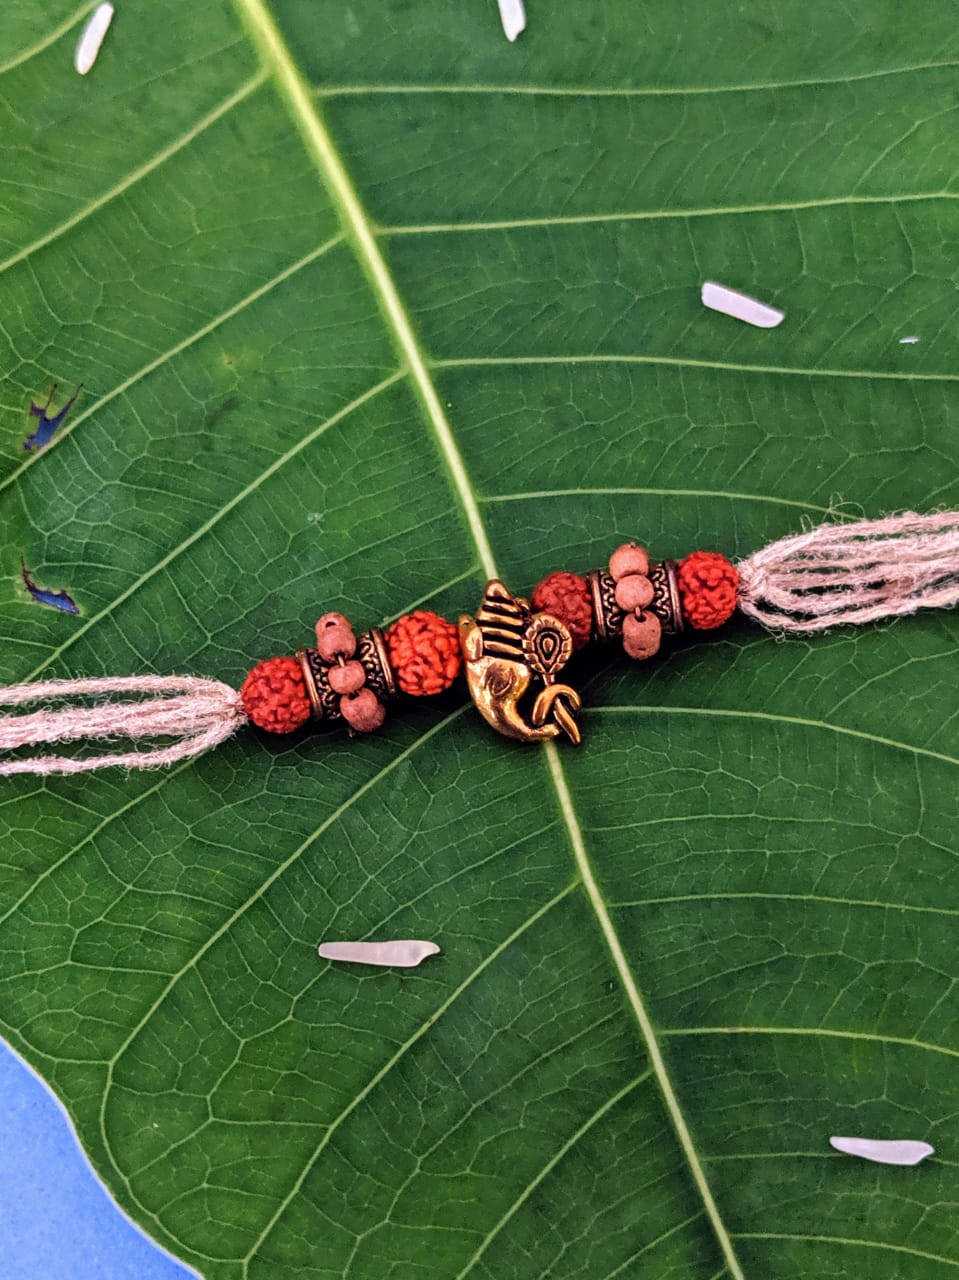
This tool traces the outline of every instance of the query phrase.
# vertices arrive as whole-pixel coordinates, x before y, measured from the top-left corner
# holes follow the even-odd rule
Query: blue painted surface
[[[0,1039],[0,1277],[4,1280],[196,1280],[194,1273],[171,1259],[137,1230],[113,1203],[81,1152],[67,1117],[47,1089]]]

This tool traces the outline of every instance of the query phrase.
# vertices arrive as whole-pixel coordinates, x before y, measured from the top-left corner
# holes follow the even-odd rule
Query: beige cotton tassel
[[[740,581],[738,606],[744,614],[768,628],[788,632],[813,632],[844,624],[861,624],[930,607],[950,608],[959,603],[959,512],[923,515],[907,512],[876,520],[820,525],[805,533],[782,539],[751,555],[737,565]]]

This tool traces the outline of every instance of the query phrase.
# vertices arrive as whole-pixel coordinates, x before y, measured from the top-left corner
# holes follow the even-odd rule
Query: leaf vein
[[[881,195],[851,195],[817,198],[808,200],[739,205],[621,211],[451,223],[382,225],[377,227],[377,233],[385,237],[488,232],[623,222],[747,215],[761,213],[776,213],[841,206],[911,203],[959,199],[959,192],[940,191]]]
[[[189,548],[206,535],[225,517],[289,462],[307,448],[329,429],[403,377],[403,371],[397,371],[379,382],[322,422],[263,470],[246,486],[221,507],[191,534],[172,549],[101,610],[94,614],[65,641],[50,653],[43,663],[25,677],[26,681],[35,679],[37,675],[81,638],[88,631],[106,617]]]
[[[807,1036],[813,1038],[832,1038],[913,1048],[954,1058],[959,1058],[959,1050],[912,1038],[884,1034],[816,1027],[738,1026],[701,1026],[685,1028],[663,1028],[660,1033],[666,1037],[725,1035]]]
[[[947,754],[882,736],[863,730],[814,719],[745,709],[643,705],[629,706],[604,706],[587,709],[589,715],[626,715],[649,714],[703,716],[746,719],[818,729],[858,739],[940,761],[950,765],[959,766],[959,759]]]
[[[17,481],[25,472],[65,439],[80,425],[117,397],[123,394],[140,381],[210,334],[251,305],[322,256],[342,241],[342,236],[337,234],[279,272],[264,284],[252,291],[237,302],[139,369],[64,424],[47,447],[33,452],[16,469],[0,482],[0,493]]]
[[[489,1231],[467,1263],[457,1275],[456,1280],[464,1280],[495,1238],[539,1186],[574,1147],[605,1115],[642,1083],[651,1078],[653,1071],[648,1069],[629,1082],[601,1104],[558,1149],[522,1190],[510,1206]]]
[[[58,41],[90,13],[90,6],[89,2],[84,2],[70,15],[48,33],[33,44],[25,48],[0,65],[0,76],[26,63]]]
[[[298,1194],[321,1154],[339,1127],[379,1084],[410,1049],[425,1035],[456,1001],[500,956],[553,908],[566,898],[578,886],[574,881],[543,904],[482,960],[437,1008],[397,1050],[331,1124],[290,1190],[265,1226],[243,1261],[243,1274],[247,1276],[249,1264],[282,1215]]]
[[[183,977],[194,969],[203,957],[267,891],[332,826],[362,798],[400,765],[462,714],[462,708],[438,722],[376,772],[318,825],[273,871],[242,904],[236,908],[179,970],[172,974],[160,993],[107,1062],[107,1077],[104,1083],[99,1120],[101,1138],[115,1170],[125,1183],[132,1196],[132,1190],[113,1153],[106,1125],[106,1109],[111,1091],[115,1067],[129,1047]]]
[[[935,914],[950,916],[959,916],[959,909],[872,900],[854,899],[814,894],[794,894],[755,891],[757,892],[726,892],[674,895],[635,900],[614,901],[609,904],[615,909],[623,909],[701,901],[707,902],[748,900],[795,902],[806,904],[814,902],[828,905]]]
[[[323,85],[315,90],[322,99],[343,96],[405,94],[414,95],[453,95],[460,94],[571,97],[666,97],[773,91],[829,85],[843,85],[875,79],[958,67],[959,61],[944,60],[913,64],[844,76],[703,86],[598,87],[591,85],[562,86],[508,84],[383,84]]]
[[[923,1260],[937,1262],[954,1267],[959,1266],[959,1260],[901,1245],[897,1245],[886,1242],[824,1235],[777,1233],[737,1233],[736,1238],[747,1240],[793,1241],[843,1245],[882,1250],[914,1256]]]
[[[265,83],[265,73],[261,71],[252,77],[176,139],[164,147],[147,161],[61,223],[0,263],[0,274],[32,256],[36,252],[54,242],[142,180],[186,147],[237,105],[251,95]]]
[[[434,359],[431,366],[436,369],[483,367],[513,367],[551,365],[571,366],[582,365],[644,364],[671,366],[681,368],[707,368],[730,372],[800,376],[812,378],[844,378],[906,381],[953,382],[959,381],[959,374],[910,372],[874,370],[850,370],[831,368],[761,365],[695,358],[652,355],[587,353],[583,354],[453,358]]]
[[[794,507],[804,511],[813,511],[842,520],[852,520],[857,517],[837,511],[834,507],[771,495],[714,490],[643,487],[592,487],[533,491],[490,495],[481,495],[478,500],[482,504],[492,504],[583,496],[639,496],[684,497],[712,499],[717,498],[735,501],[752,502]]]

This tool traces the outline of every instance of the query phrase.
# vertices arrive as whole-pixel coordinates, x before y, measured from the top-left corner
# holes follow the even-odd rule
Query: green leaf
[[[667,0],[529,1],[529,30],[509,46],[491,0],[343,5],[332,0],[123,3],[89,77],[69,65],[84,10],[30,0],[11,14],[0,84],[3,428],[0,676],[197,672],[237,684],[256,659],[306,643],[318,612],[342,608],[363,627],[424,603],[456,617],[495,569],[519,591],[550,568],[600,565],[621,537],[639,536],[660,556],[711,546],[740,556],[844,503],[837,517],[959,502],[955,353],[959,35],[935,8],[869,0],[851,10],[811,0],[680,6]],[[208,756],[162,773],[3,782],[0,855],[0,1030],[53,1084],[109,1189],[143,1227],[212,1280],[614,1280],[950,1275],[959,1263],[955,981],[959,627],[948,614],[782,643],[741,624],[638,670],[615,660],[584,670],[586,745],[578,752],[521,750],[453,702],[401,709],[381,736],[268,740],[246,732]],[[323,937],[435,938],[443,953],[409,974],[325,964],[315,953]],[[931,1140],[938,1153],[913,1170],[871,1166],[830,1151],[835,1133]],[[758,332],[700,307],[705,277],[751,292],[788,313],[780,329]],[[83,396],[53,445],[26,456],[27,406],[56,383]],[[46,587],[69,590],[84,612],[76,618],[29,603],[19,578],[19,553]]]

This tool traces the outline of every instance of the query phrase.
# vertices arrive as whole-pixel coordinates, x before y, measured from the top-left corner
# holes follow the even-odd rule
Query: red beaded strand
[[[302,650],[297,658],[279,656],[256,664],[240,690],[244,712],[257,726],[274,733],[291,733],[311,719],[345,722],[353,733],[378,730],[386,718],[385,701],[399,691],[417,697],[438,695],[451,687],[461,672],[463,661],[458,627],[435,613],[420,609],[397,619],[383,635],[375,628],[358,640],[349,621],[342,613],[328,612],[316,624],[316,650]],[[584,576],[569,571],[552,572],[537,585],[531,595],[531,612],[551,614],[567,628],[574,649],[582,649],[592,638],[621,640],[626,655],[636,660],[648,659],[660,649],[664,637],[682,630],[684,622],[698,631],[717,628],[729,619],[737,606],[738,576],[735,566],[721,554],[703,551],[692,552],[678,566],[669,560],[652,566],[647,550],[633,542],[620,545],[611,555],[607,569]]]
[[[458,628],[437,614],[419,609],[411,614],[402,616],[388,628],[385,638],[389,657],[398,686],[405,693],[415,696],[429,696],[439,694],[451,686],[459,674],[462,658]]]
[[[695,629],[704,630],[717,628],[729,620],[737,606],[738,574],[734,565],[721,554],[696,550],[681,562],[678,573],[678,583],[685,620]]]
[[[531,595],[531,604],[534,611],[549,613],[561,621],[570,632],[574,649],[581,649],[590,642],[593,625],[593,609],[591,591],[585,578],[572,572],[558,571],[549,575],[538,584]]]
[[[248,674],[240,690],[243,709],[248,718],[260,728],[273,733],[290,733],[303,726],[311,717],[311,705],[300,664],[295,658],[280,656],[259,662]]]

